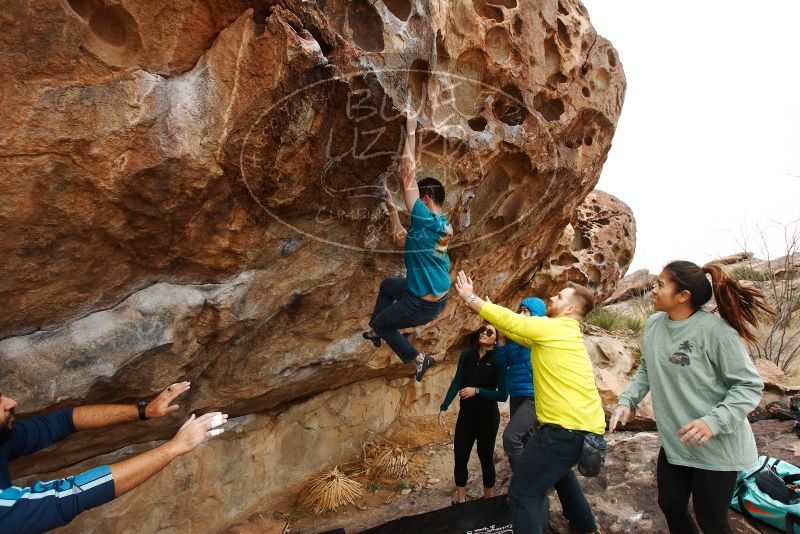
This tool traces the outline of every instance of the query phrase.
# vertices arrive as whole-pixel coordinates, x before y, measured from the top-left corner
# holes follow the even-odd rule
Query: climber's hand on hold
[[[190,382],[186,381],[185,382],[175,383],[167,387],[163,390],[146,406],[145,411],[148,418],[158,418],[173,413],[179,409],[179,405],[175,404],[170,405],[174,399],[190,389]]]
[[[175,448],[177,455],[188,453],[207,440],[224,432],[223,428],[215,428],[222,425],[227,422],[227,414],[223,414],[219,412],[209,412],[197,418],[193,413],[181,427],[171,441]]]

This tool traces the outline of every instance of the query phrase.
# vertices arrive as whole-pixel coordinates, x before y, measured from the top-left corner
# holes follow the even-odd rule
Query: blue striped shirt
[[[104,504],[114,498],[114,483],[112,474],[109,466],[103,466],[75,476],[44,482],[37,482],[29,487],[12,487],[8,464],[10,461],[45,448],[75,431],[71,408],[66,410],[15,422],[10,439],[0,445],[0,530],[0,534],[38,533],[67,524],[82,511]]]

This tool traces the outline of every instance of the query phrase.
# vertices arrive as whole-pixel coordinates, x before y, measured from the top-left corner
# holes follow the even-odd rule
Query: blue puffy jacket
[[[505,346],[496,346],[495,351],[497,364],[501,368],[509,369],[507,375],[509,396],[513,398],[534,396],[533,374],[530,349],[509,340]],[[529,308],[532,316],[544,316],[546,311],[544,302],[537,298],[524,298],[519,305]]]

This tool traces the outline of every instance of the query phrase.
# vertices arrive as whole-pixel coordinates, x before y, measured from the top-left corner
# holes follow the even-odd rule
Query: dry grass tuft
[[[451,443],[452,439],[447,431],[441,429],[438,424],[436,416],[418,416],[416,417],[402,417],[397,419],[390,427],[387,432],[387,436],[392,442],[405,449],[414,449],[431,444],[444,444]],[[450,422],[452,428],[454,414],[448,416],[453,418]]]
[[[338,466],[331,470],[323,471],[311,476],[301,491],[300,498],[300,505],[315,514],[319,514],[329,510],[334,510],[340,506],[347,504],[354,504],[356,500],[362,496],[364,491],[363,485],[339,471]]]
[[[379,436],[374,436],[372,441],[369,441],[362,444],[362,457],[361,459],[365,475],[369,477],[374,477],[380,479],[398,480],[404,477],[408,472],[409,463],[411,458],[405,454],[401,447]]]

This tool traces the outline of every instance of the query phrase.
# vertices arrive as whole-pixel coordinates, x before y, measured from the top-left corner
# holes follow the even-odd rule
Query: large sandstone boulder
[[[603,304],[607,305],[629,300],[635,298],[648,295],[656,283],[657,276],[650,273],[648,269],[641,269],[623,277],[618,283],[614,292]]]
[[[596,190],[589,194],[579,207],[543,269],[537,273],[533,281],[535,286],[546,288],[545,294],[554,294],[569,281],[596,289],[596,302],[602,302],[613,293],[617,284],[625,274],[635,252],[635,220],[629,207],[615,197],[602,191]]]
[[[755,365],[757,370],[764,382],[764,391],[781,396],[800,394],[800,385],[792,382],[780,368],[772,361],[762,358],[756,358]]]
[[[86,514],[73,531],[111,531],[133,522],[169,528],[202,508],[208,529],[215,529],[301,478],[311,465],[284,472],[291,459],[260,465],[259,451],[286,447],[279,420],[305,428],[299,406],[333,390],[349,396],[380,383],[368,396],[391,407],[351,408],[362,419],[352,432],[384,429],[398,412],[433,413],[440,393],[407,383],[399,401],[395,384],[410,373],[386,348],[376,351],[360,338],[381,277],[402,273],[402,258],[391,248],[380,198],[385,185],[396,191],[404,108],[409,102],[420,110],[419,171],[447,183],[447,209],[457,231],[450,250],[454,268],[470,271],[482,291],[510,299],[524,292],[546,293],[565,280],[583,281],[608,296],[631,260],[634,228],[629,209],[611,196],[591,193],[606,157],[624,97],[625,79],[615,50],[592,27],[585,9],[577,0],[322,2],[190,1],[36,0],[10,3],[0,18],[0,129],[0,295],[6,312],[0,320],[0,389],[20,401],[19,412],[37,412],[79,402],[128,402],[152,394],[171,380],[193,381],[180,411],[223,409],[238,421],[224,439],[187,458],[121,502]],[[16,476],[48,476],[127,456],[173,434],[178,422],[171,420],[129,425],[122,431],[85,432],[11,466]],[[450,362],[477,321],[452,300],[435,323],[411,333],[419,347]],[[322,432],[321,442],[295,438],[293,449],[311,443],[314,468],[341,455],[328,443],[354,444],[352,437]],[[193,488],[154,509],[146,494],[162,495],[159,483],[178,488],[194,472]],[[220,473],[217,462],[234,474],[251,467],[253,483],[238,484]],[[262,473],[276,479],[256,490]]]

